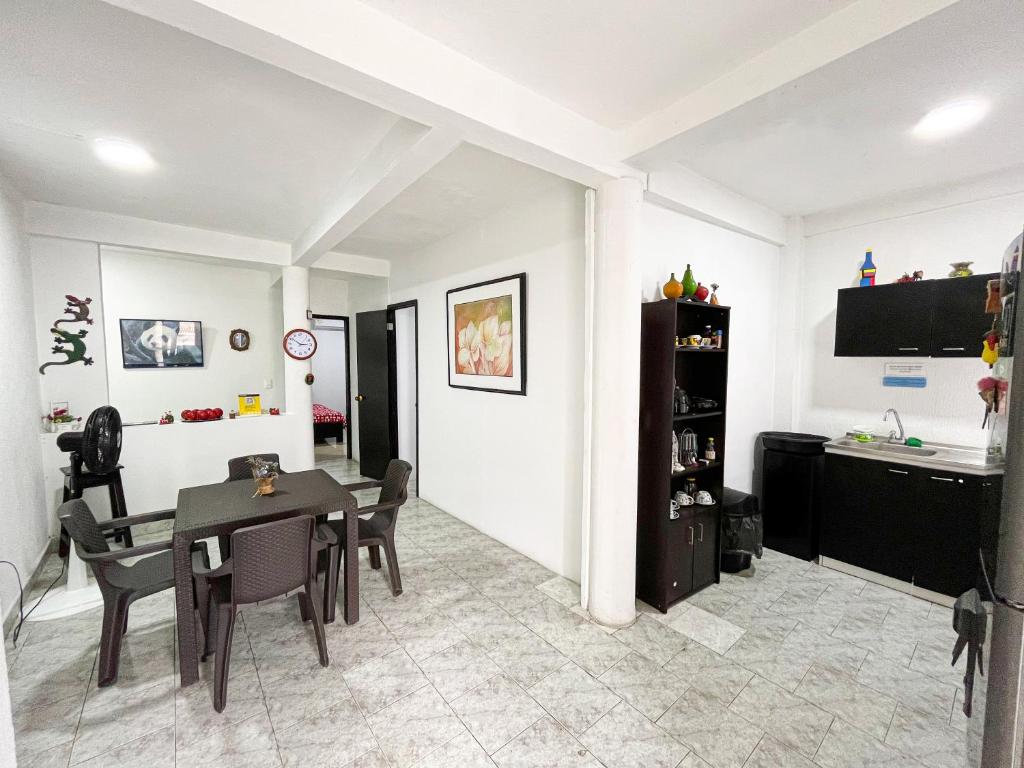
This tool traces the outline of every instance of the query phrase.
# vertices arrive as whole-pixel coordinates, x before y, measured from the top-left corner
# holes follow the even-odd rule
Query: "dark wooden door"
[[[908,284],[892,284],[869,287],[841,289],[838,294],[834,356],[928,356],[931,348],[932,300],[934,280]]]
[[[916,505],[912,508],[916,510],[914,530],[914,582],[916,586],[950,596],[957,596],[977,585],[982,507],[985,502],[985,493],[977,477],[932,470],[921,470],[920,496]]]
[[[998,278],[999,274],[986,274],[968,277],[935,281],[935,310],[933,314],[931,341],[931,355],[937,357],[975,357],[980,355],[983,336],[992,326],[992,316],[984,313],[988,280]]]
[[[694,517],[684,517],[670,522],[665,543],[667,549],[665,559],[666,571],[663,582],[664,593],[666,597],[664,606],[655,606],[664,610],[668,605],[690,593],[693,588],[693,564],[694,542],[696,538],[696,523]]]
[[[699,589],[714,582],[716,578],[716,566],[719,557],[718,534],[718,517],[714,510],[703,510],[698,512],[694,519],[695,529],[696,527],[693,549],[693,589]]]
[[[822,522],[821,555],[909,582],[913,575],[913,565],[909,549],[910,524],[917,501],[915,497],[915,469],[874,460],[827,454],[825,466],[825,503]]]
[[[360,474],[382,480],[389,461],[398,455],[393,442],[390,407],[391,399],[390,393],[391,379],[390,372],[388,310],[357,313],[355,326],[357,373],[357,395]]]

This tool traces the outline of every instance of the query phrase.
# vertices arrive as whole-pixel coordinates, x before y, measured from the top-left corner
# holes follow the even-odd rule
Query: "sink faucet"
[[[887,421],[890,414],[894,416],[897,425],[899,429],[899,433],[897,434],[896,430],[891,430],[888,439],[890,443],[904,443],[906,438],[905,432],[899,415],[896,409],[890,407],[883,416],[883,421]]]

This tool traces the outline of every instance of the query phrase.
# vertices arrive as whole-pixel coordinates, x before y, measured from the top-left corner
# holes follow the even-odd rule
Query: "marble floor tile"
[[[295,677],[290,676],[273,680],[260,680],[267,710],[276,731],[288,728],[294,724],[343,701],[351,700],[352,696],[341,669],[332,665],[326,668],[316,667],[311,674]],[[234,680],[229,689],[229,702],[232,698]]]
[[[174,726],[172,725],[161,729],[135,741],[125,744],[99,756],[78,764],[82,768],[175,768]]]
[[[427,678],[444,699],[450,703],[463,694],[502,671],[481,649],[465,639],[418,663],[418,665]]]
[[[806,626],[799,625],[783,640],[782,652],[801,656],[844,671],[851,675],[856,675],[868,653],[867,649],[856,646],[844,640],[825,634]]]
[[[216,731],[210,735],[182,749],[177,750],[176,757],[177,764],[194,768],[223,768],[227,766],[244,766],[248,768],[280,768],[281,762],[273,728],[266,712]]]
[[[773,739],[808,757],[813,757],[833,721],[833,715],[799,697],[760,677],[754,677],[732,702],[728,710],[762,729]]]
[[[689,685],[673,673],[661,667],[646,657],[634,652],[620,661],[600,676],[599,680],[625,701],[652,721],[656,720],[679,698]]]
[[[228,684],[227,703],[222,713],[215,712],[213,701],[213,684],[202,681],[189,687],[175,690],[175,740],[177,748],[183,748],[194,742],[202,740],[218,730],[266,712],[264,696],[257,673],[254,669],[248,673],[230,678]]]
[[[388,763],[386,758],[383,753],[378,749],[374,749],[365,753],[343,767],[344,768],[391,768]]]
[[[276,739],[285,768],[331,768],[338,765],[343,765],[376,748],[377,743],[358,708],[350,698],[287,728],[275,728]]]
[[[714,768],[693,752],[689,753],[679,765],[678,768]]]
[[[885,744],[917,759],[929,768],[960,768],[967,764],[967,751],[963,732],[945,723],[941,719],[930,717],[899,704],[885,738]]]
[[[896,700],[857,683],[850,677],[832,668],[816,663],[808,672],[803,681],[796,690],[796,695],[845,720],[880,740],[884,738],[896,707]]]
[[[670,627],[647,616],[641,614],[632,625],[614,632],[614,637],[635,651],[645,656],[661,666],[689,644],[689,639]]]
[[[55,746],[73,742],[79,722],[84,702],[84,695],[30,709],[13,710],[16,752],[19,763],[37,754],[48,750]]]
[[[494,761],[499,768],[535,768],[540,765],[549,768],[600,768],[600,763],[579,742],[550,716],[545,716],[514,738],[493,755]]]
[[[835,718],[815,757],[815,763],[822,768],[922,768],[921,764],[912,758],[884,744],[839,718]]]
[[[773,739],[769,736],[765,736],[761,740],[745,764],[743,768],[817,768],[811,760],[785,745]]]
[[[81,718],[72,753],[71,765],[82,762],[154,732],[174,722],[174,692],[171,686],[159,684],[146,689],[118,692],[115,685],[103,690],[103,695],[89,698],[81,712]]]
[[[361,613],[360,621],[353,625],[346,625],[342,617],[326,627],[327,643],[332,666],[344,671],[367,661],[383,656],[399,647],[394,637],[371,612]]]
[[[756,603],[744,601],[734,605],[720,616],[726,620],[746,630],[743,638],[754,637],[759,637],[764,639],[782,641],[798,625],[798,619],[785,616]]]
[[[508,675],[525,687],[531,686],[558,669],[569,663],[569,659],[548,643],[527,629],[522,635],[514,635],[499,641],[488,653],[489,657]]]
[[[18,768],[67,768],[73,743],[69,742],[23,757],[19,754],[17,758]]]
[[[536,588],[544,593],[550,598],[567,607],[571,607],[580,603],[580,585],[561,576],[557,576],[536,586]]]
[[[630,648],[594,624],[586,622],[574,628],[572,632],[552,641],[554,647],[588,672],[596,676],[601,674],[630,653]]]
[[[719,616],[723,616],[732,608],[741,602],[738,596],[724,589],[719,584],[713,584],[687,598],[685,602],[693,607],[697,607]]]
[[[395,768],[407,768],[463,732],[466,728],[452,710],[430,685],[402,698],[368,718],[369,725],[388,761]]]
[[[398,649],[380,658],[369,661],[344,673],[344,679],[356,702],[366,715],[370,715],[381,710],[403,697],[428,685],[428,681],[419,668],[403,649]]]
[[[507,675],[497,675],[455,700],[452,705],[453,710],[488,754],[492,754],[543,716],[544,712],[534,699]]]
[[[427,618],[406,624],[393,632],[396,639],[414,661],[422,661],[466,638],[443,613],[436,613]]]
[[[516,614],[517,619],[536,634],[550,643],[555,643],[573,634],[576,629],[587,621],[575,613],[568,607],[551,599],[546,598]]]
[[[764,734],[762,730],[731,712],[716,700],[699,691],[690,689],[656,722],[659,726],[715,768],[741,768],[749,757]]]
[[[744,629],[720,617],[696,607],[692,608],[677,618],[670,621],[669,626],[673,629],[720,654],[725,654],[734,643],[745,633]]]
[[[478,768],[494,768],[494,763],[474,737],[468,732],[464,732],[441,746],[416,763],[415,768]]]
[[[580,742],[605,765],[612,765],[618,768],[675,768],[689,750],[629,705],[624,702],[616,706],[579,736]]]
[[[531,687],[528,692],[570,732],[577,736],[592,725],[620,701],[620,697],[576,664],[568,664]]]
[[[906,705],[925,714],[940,718],[950,711],[959,689],[954,685],[940,681],[872,652],[868,656],[855,678],[860,683],[889,696]]]

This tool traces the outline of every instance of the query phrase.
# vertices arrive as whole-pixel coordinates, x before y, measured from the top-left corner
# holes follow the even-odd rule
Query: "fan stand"
[[[68,554],[66,586],[55,590],[35,601],[27,609],[32,611],[26,621],[44,621],[71,616],[103,605],[103,598],[97,584],[88,579],[88,567],[77,555],[73,545]]]

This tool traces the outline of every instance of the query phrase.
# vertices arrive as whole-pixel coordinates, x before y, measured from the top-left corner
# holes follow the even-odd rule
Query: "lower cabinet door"
[[[694,517],[695,535],[693,549],[693,582],[692,586],[694,590],[702,588],[714,582],[716,575],[716,567],[719,555],[718,538],[718,516],[712,511],[701,511]]]
[[[668,604],[691,592],[693,588],[694,543],[697,529],[694,517],[672,521],[671,531],[666,543],[668,547],[666,554],[667,570],[665,587]]]
[[[978,477],[931,470],[921,470],[921,491],[913,534],[914,540],[914,586],[955,597],[976,586],[979,569],[979,549],[981,542],[981,520],[985,494]]]

